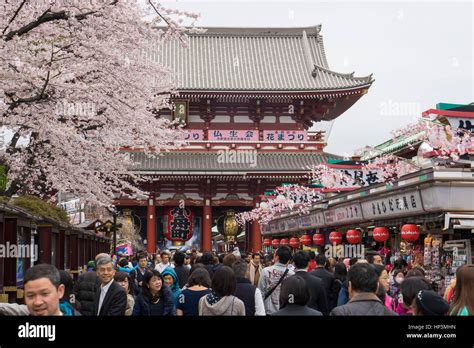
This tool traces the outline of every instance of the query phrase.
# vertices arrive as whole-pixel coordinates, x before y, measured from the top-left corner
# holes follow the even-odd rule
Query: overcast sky
[[[372,73],[375,81],[368,93],[349,110],[337,119],[332,128],[325,151],[343,155],[353,155],[353,150],[368,145],[376,145],[389,139],[391,130],[415,121],[422,111],[435,107],[437,102],[463,103],[474,102],[474,85],[473,81],[474,61],[473,24],[474,10],[473,1],[375,1],[259,0],[220,0],[216,1],[186,0],[168,0],[160,2],[167,7],[183,9],[200,13],[199,26],[272,27],[301,27],[321,24],[329,67],[335,71],[345,73],[355,71],[355,76],[365,76]]]

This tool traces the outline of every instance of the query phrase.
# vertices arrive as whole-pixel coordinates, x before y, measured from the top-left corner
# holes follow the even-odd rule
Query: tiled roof
[[[302,91],[312,92],[359,88],[369,86],[373,81],[371,75],[364,77],[354,77],[353,73],[343,74],[330,70],[326,58],[322,37],[319,33],[322,26],[303,28],[207,28],[207,32],[200,34],[190,34],[187,47],[183,46],[178,40],[162,43],[155,58],[176,73],[178,90],[183,91]]]
[[[303,152],[299,153],[281,152],[258,152],[254,160],[250,157],[236,157],[234,161],[231,156],[225,158],[215,152],[201,153],[203,152],[177,152],[163,153],[163,155],[158,157],[150,157],[141,152],[135,152],[131,154],[133,160],[138,163],[134,170],[140,172],[158,174],[170,174],[170,172],[178,174],[191,174],[194,172],[198,174],[215,172],[216,173],[243,174],[247,173],[276,172],[308,172],[308,166],[326,163],[329,158],[339,158],[337,156],[319,152]]]

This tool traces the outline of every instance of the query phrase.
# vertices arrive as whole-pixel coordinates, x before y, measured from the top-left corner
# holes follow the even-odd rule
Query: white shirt
[[[161,274],[166,268],[170,267],[174,268],[174,265],[170,263],[164,264],[161,262],[159,263],[155,266],[155,270],[159,271]]]
[[[256,288],[255,295],[255,316],[265,316],[266,314],[263,298],[261,292],[258,288]]]
[[[103,302],[108,291],[113,281],[113,278],[109,283],[104,286],[101,283],[101,291],[99,301],[98,310],[97,315],[99,315]]]

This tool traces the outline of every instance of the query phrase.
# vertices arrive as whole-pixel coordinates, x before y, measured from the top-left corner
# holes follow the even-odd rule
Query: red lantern
[[[341,244],[342,242],[342,235],[341,233],[337,231],[334,231],[329,234],[329,240],[331,244]]]
[[[294,237],[292,238],[291,238],[289,243],[290,247],[294,248],[296,248],[294,249],[299,248],[300,244],[300,242],[299,238]]]
[[[348,230],[346,234],[346,239],[349,244],[359,244],[361,241],[361,232],[358,230],[352,229],[354,230]]]
[[[171,207],[167,209],[165,217],[166,221],[167,230],[165,232],[165,237],[169,240],[173,241],[173,245],[181,245],[192,237],[193,233],[193,215],[192,211],[188,208],[176,207]]]
[[[389,231],[387,227],[375,227],[373,231],[373,239],[377,242],[381,243],[387,241],[389,238]]]
[[[401,231],[401,237],[405,240],[409,242],[415,242],[419,237],[419,231],[420,233],[418,226],[414,224],[406,224],[402,226]]]
[[[278,239],[273,239],[271,242],[272,245],[275,249],[279,247],[280,243],[280,240]]]
[[[284,238],[280,240],[280,246],[288,246],[289,244],[289,242],[287,238]]]
[[[270,238],[265,238],[263,242],[264,246],[268,247],[272,245],[272,242]]]
[[[307,234],[303,235],[300,239],[300,242],[304,245],[306,246],[311,244],[311,237],[308,235]]]
[[[318,233],[313,235],[313,243],[316,245],[320,245],[320,246],[324,245],[325,239],[323,234]]]

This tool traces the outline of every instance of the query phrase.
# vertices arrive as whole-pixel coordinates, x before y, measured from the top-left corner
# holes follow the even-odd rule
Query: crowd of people
[[[97,255],[95,260],[88,262],[88,269],[74,281],[68,273],[48,264],[39,264],[27,270],[24,279],[24,304],[0,304],[0,315],[131,316],[283,316],[294,315],[335,316],[368,315],[373,316],[420,315],[440,316],[449,315],[459,316],[474,315],[474,265],[464,265],[458,269],[455,280],[442,296],[435,291],[432,284],[425,278],[423,269],[419,267],[408,269],[402,258],[387,266],[381,254],[370,254],[362,259],[328,259],[322,254],[300,250],[293,252],[287,246],[281,246],[272,254],[241,254],[237,248],[232,252],[225,254],[210,252],[201,253],[195,250],[169,252],[165,250],[155,255],[139,252],[133,256],[112,256],[102,253]]]

